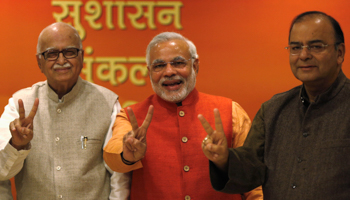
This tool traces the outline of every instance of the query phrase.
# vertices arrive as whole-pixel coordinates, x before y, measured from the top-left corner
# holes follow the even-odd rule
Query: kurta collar
[[[157,96],[157,100],[162,106],[170,108],[170,107],[185,106],[190,105],[198,101],[199,97],[199,92],[198,92],[195,87],[188,95],[181,103],[181,104],[172,103],[164,100],[160,97],[159,96],[155,94],[155,96]]]
[[[83,81],[81,77],[79,76],[77,81],[70,92],[66,94],[60,99],[59,100],[58,96],[55,91],[53,91],[51,87],[50,87],[47,82],[47,89],[48,95],[50,99],[57,103],[61,103],[69,101],[74,98],[78,95],[83,85]]]
[[[347,78],[341,69],[340,71],[337,78],[331,86],[323,93],[316,97],[315,105],[316,104],[318,104],[326,102],[332,99],[341,91],[344,86],[347,79]],[[304,85],[303,85],[300,91],[300,98],[302,103],[306,106],[307,106],[310,104],[308,96],[304,87]]]

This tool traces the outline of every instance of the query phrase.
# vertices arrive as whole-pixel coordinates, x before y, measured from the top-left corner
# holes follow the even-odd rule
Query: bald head
[[[72,46],[82,49],[82,42],[78,33],[76,29],[72,26],[66,23],[62,22],[57,22],[50,25],[43,29],[39,36],[37,46],[37,53],[40,53],[46,50],[52,48],[56,48],[51,46],[48,44],[53,40],[67,40],[72,41]]]

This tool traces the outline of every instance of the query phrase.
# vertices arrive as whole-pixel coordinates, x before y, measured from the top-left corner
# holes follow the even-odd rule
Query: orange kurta
[[[131,106],[134,112],[140,126],[146,115],[149,105],[154,105],[154,112],[152,121],[147,132],[147,151],[145,157],[139,162],[131,166],[120,164],[120,155],[122,144],[122,136],[131,129],[130,124],[122,123],[119,127],[117,119],[115,126],[113,137],[105,148],[105,153],[104,157],[107,163],[112,169],[120,172],[133,171],[131,191],[131,199],[184,199],[186,198],[203,200],[208,199],[241,199],[240,195],[236,195],[221,193],[212,189],[209,178],[209,162],[203,153],[201,147],[201,143],[203,139],[207,134],[197,118],[198,114],[202,114],[214,128],[214,118],[213,109],[218,108],[220,112],[224,129],[229,145],[238,146],[242,145],[250,126],[250,120],[242,108],[237,104],[233,107],[232,100],[226,98],[204,94],[194,90],[189,95],[182,103],[181,107],[163,100],[156,95],[151,96],[143,102]],[[261,197],[261,190],[251,195]],[[124,112],[124,119],[120,114],[117,118],[122,117],[121,121],[126,120]],[[125,133],[117,133],[121,131]]]

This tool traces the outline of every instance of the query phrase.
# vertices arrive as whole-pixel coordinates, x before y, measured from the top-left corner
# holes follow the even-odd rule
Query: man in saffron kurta
[[[104,150],[104,159],[110,168],[118,172],[126,172],[133,171],[130,199],[198,199],[202,200],[209,199],[242,199],[241,195],[224,194],[216,191],[211,188],[208,172],[209,162],[201,152],[202,139],[206,134],[197,118],[199,112],[209,118],[209,123],[214,124],[214,117],[211,117],[214,108],[218,108],[223,116],[223,127],[230,145],[234,147],[241,146],[244,141],[251,124],[250,120],[245,111],[235,102],[227,98],[205,94],[197,91],[195,85],[199,64],[195,46],[188,40],[179,34],[166,32],[158,35],[148,45],[146,57],[152,85],[155,93],[142,102],[134,105],[118,114],[113,129],[113,136]],[[243,195],[247,199],[262,199],[261,187]]]

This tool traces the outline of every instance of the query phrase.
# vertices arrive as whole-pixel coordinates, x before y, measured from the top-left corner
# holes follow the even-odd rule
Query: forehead
[[[153,48],[150,51],[150,60],[151,62],[156,59],[160,59],[166,61],[170,60],[176,57],[190,58],[189,46],[188,45],[186,41],[178,39],[173,39],[175,40],[171,40],[155,44]]]
[[[41,41],[41,51],[43,51],[49,49],[63,49],[69,47],[75,47],[79,48],[79,37],[73,29],[69,27],[51,27],[53,28],[49,28],[43,32],[39,40],[40,43]]]
[[[329,43],[335,42],[335,35],[334,30],[331,23],[328,19],[323,16],[307,16],[306,18],[301,21],[294,24],[291,30],[290,37],[290,42],[297,42],[306,43],[312,41],[318,40],[323,41]]]

